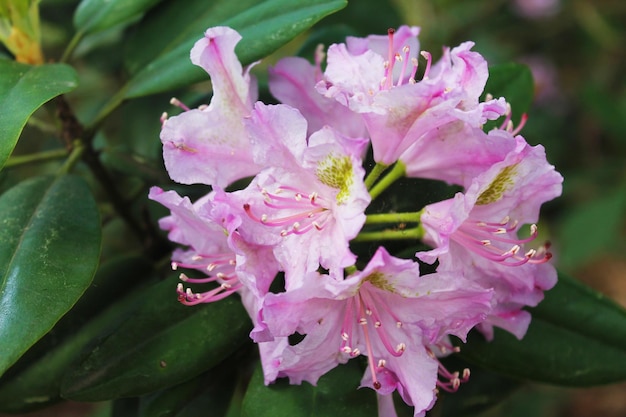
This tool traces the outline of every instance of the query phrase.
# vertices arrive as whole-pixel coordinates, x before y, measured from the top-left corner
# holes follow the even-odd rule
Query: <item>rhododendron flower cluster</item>
[[[213,191],[196,201],[153,187],[149,196],[172,212],[159,222],[172,241],[185,246],[173,253],[172,268],[189,270],[181,274],[177,297],[184,304],[215,302],[238,292],[254,326],[250,338],[259,345],[266,385],[283,376],[296,385],[306,381],[315,385],[323,374],[349,360],[363,355],[368,366],[360,384],[377,392],[381,416],[396,415],[390,395],[395,391],[421,416],[434,405],[438,389],[454,391],[470,374],[448,371],[438,359],[455,350],[450,335],[463,341],[473,327],[491,339],[496,326],[523,338],[531,318],[524,307],[536,305],[557,280],[547,245],[535,244],[540,206],[561,194],[562,178],[547,161],[543,146],[530,146],[519,133],[524,123],[514,127],[505,98],[480,99],[488,77],[487,63],[470,42],[446,49],[436,63],[429,52],[419,51],[418,28],[404,26],[385,34],[352,39],[317,50],[313,64],[299,57],[284,58],[269,70],[269,88],[280,104],[270,105],[257,101],[257,86],[249,68],[243,69],[234,51],[241,35],[227,27],[210,28],[191,50],[191,60],[209,73],[214,90],[210,103],[193,110],[175,101],[185,111],[173,117],[163,116],[161,136],[166,167],[174,182],[209,184]],[[451,198],[403,213],[372,213],[369,206],[393,181],[403,176],[444,181],[460,190]],[[406,260],[393,255],[384,246],[386,238],[406,238],[409,247],[420,241],[432,247]],[[374,239],[380,244],[372,256],[352,252],[350,241]],[[404,227],[373,232],[370,225],[395,222]],[[435,273],[420,274],[420,262],[438,262]],[[207,284],[206,292],[193,292],[185,283]],[[486,121],[502,119],[500,127],[485,132]],[[305,336],[294,345],[291,335]]]

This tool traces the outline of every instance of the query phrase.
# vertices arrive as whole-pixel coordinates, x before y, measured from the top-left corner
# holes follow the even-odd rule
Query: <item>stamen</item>
[[[267,213],[263,213],[260,217],[255,214],[248,203],[243,205],[244,210],[251,219],[262,224],[269,226],[286,226],[279,232],[282,237],[292,234],[301,235],[313,229],[318,230],[322,230],[330,217],[325,199],[320,196],[317,192],[305,193],[289,186],[280,186],[272,193],[265,189],[259,190],[263,197],[263,203],[267,208],[284,213],[286,210],[289,214],[282,217],[272,217]]]
[[[394,52],[394,44],[393,40],[395,32],[395,29],[389,27],[388,32],[388,64],[385,70],[385,84],[384,84],[387,89],[391,88],[393,81],[393,69],[395,61]]]
[[[427,62],[423,77],[424,81],[428,79],[429,73],[431,67],[432,61],[432,56],[429,52],[425,51],[421,51],[420,54],[425,58]]]
[[[415,57],[411,59],[412,66],[412,70],[410,75],[409,78],[409,83],[412,84],[416,83],[416,82],[415,78],[417,73],[418,67],[418,61]]]
[[[314,55],[315,67],[315,81],[319,82],[323,79],[322,75],[323,75],[322,67],[321,65],[324,60],[326,56],[324,49],[324,45],[320,43],[316,47]]]
[[[181,101],[174,97],[173,96],[170,100],[170,104],[171,104],[184,110],[184,111],[188,111],[191,109],[183,103]]]
[[[523,245],[535,240],[538,235],[537,225],[530,225],[530,235],[526,238],[518,238],[515,234],[518,222],[512,221],[507,217],[498,223],[480,221],[476,222],[466,222],[451,236],[454,240],[469,250],[490,260],[509,266],[518,266],[528,263],[536,264],[548,261],[553,256],[547,251],[549,245],[544,245],[539,248],[526,251],[523,255],[519,255]],[[511,245],[503,248],[502,245]]]
[[[517,135],[522,130],[526,123],[528,119],[528,117],[526,113],[523,113],[521,117],[520,122],[516,128],[511,132],[513,136]]]
[[[436,386],[448,392],[453,392],[457,391],[461,384],[467,382],[470,376],[470,370],[467,368],[463,369],[462,373],[462,377],[459,376],[459,372],[450,372],[437,358],[430,348],[426,347],[426,350],[429,356],[434,359],[438,361],[438,374],[439,378],[443,378],[437,380]],[[442,351],[443,351],[442,347],[438,346]]]

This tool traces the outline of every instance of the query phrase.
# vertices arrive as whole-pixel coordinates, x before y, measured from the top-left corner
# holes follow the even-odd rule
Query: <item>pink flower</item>
[[[156,186],[151,188],[149,198],[162,204],[171,210],[171,215],[161,219],[159,223],[161,228],[168,231],[168,236],[171,241],[190,247],[186,249],[176,249],[172,257],[172,269],[185,268],[201,271],[205,276],[198,278],[191,278],[182,272],[180,278],[183,282],[191,284],[219,284],[209,290],[197,293],[179,283],[177,290],[179,301],[186,305],[219,301],[235,292],[240,293],[245,306],[256,326],[250,336],[255,340],[270,340],[271,336],[258,316],[262,301],[279,268],[270,248],[251,244],[243,240],[236,230],[241,223],[241,219],[232,213],[231,207],[215,199],[224,191],[213,192],[192,204],[187,197],[182,198],[174,191],[165,192]]]
[[[269,87],[272,94],[283,103],[298,109],[306,119],[308,123],[308,131],[309,135],[327,125],[350,137],[363,137],[366,133],[365,126],[361,115],[352,111],[335,100],[323,96],[315,89],[315,85],[322,80],[321,62],[323,57],[323,53],[319,48],[316,54],[316,65],[311,65],[305,58],[295,57],[282,58],[273,68],[269,68]]]
[[[346,44],[332,45],[328,50],[328,62],[324,81],[318,83],[317,90],[362,114],[371,139],[376,162],[388,165],[395,162],[404,151],[430,131],[455,120],[461,120],[475,127],[481,126],[486,120],[497,118],[506,111],[504,100],[499,100],[479,104],[478,100],[488,77],[487,63],[479,54],[470,50],[474,43],[467,42],[451,50],[445,49],[443,58],[431,68],[431,54],[422,52],[427,61],[422,81],[416,82],[415,77],[417,70],[417,39],[418,29],[404,26],[395,31],[390,28],[385,47],[381,36],[373,36],[359,40],[353,38]]]
[[[190,110],[183,106],[187,111],[163,121],[161,135],[165,164],[171,179],[184,184],[200,183],[224,187],[237,179],[253,175],[261,169],[253,163],[248,137],[244,128],[243,118],[249,115],[256,97],[256,88],[251,85],[251,78],[247,69],[243,71],[234,50],[241,37],[238,33],[228,27],[215,27],[207,30],[204,38],[198,41],[191,51],[191,59],[193,63],[202,67],[211,77],[213,88],[213,97],[209,105]]]
[[[530,320],[528,315],[519,310],[524,305],[535,305],[543,298],[543,291],[552,287],[556,281],[556,274],[553,266],[544,263],[551,257],[546,247],[524,251],[523,246],[537,238],[537,229],[534,224],[538,219],[540,205],[560,195],[562,178],[546,160],[543,146],[530,147],[521,136],[516,136],[517,146],[506,157],[470,182],[465,193],[457,193],[454,198],[427,206],[421,219],[425,234],[424,241],[435,248],[430,251],[416,254],[422,261],[433,262],[439,257],[441,271],[462,269],[467,271],[466,277],[495,290],[496,307],[491,322],[507,329],[521,339]],[[521,238],[516,234],[522,224],[531,224],[529,238]]]
[[[501,161],[516,147],[517,143],[512,134],[503,130],[495,129],[486,134],[480,127],[474,127],[462,121],[454,121],[429,131],[421,137],[419,141],[410,146],[399,158],[405,166],[406,177],[426,178],[444,181],[451,184],[469,185],[474,178],[488,169],[495,163]]]
[[[419,278],[418,266],[411,261],[392,258],[381,247],[364,272],[353,275],[343,282],[307,279],[307,287],[282,294],[268,296],[264,310],[264,315],[273,333],[279,335],[296,331],[307,336],[300,344],[285,349],[281,354],[278,375],[289,377],[294,384],[305,380],[315,383],[322,374],[336,365],[362,353],[367,354],[370,365],[362,384],[377,389],[379,393],[387,395],[397,388],[407,403],[416,405],[416,415],[429,408],[434,400],[433,388],[437,383],[437,362],[424,346],[440,340],[448,332],[464,337],[467,331],[489,308],[489,292],[482,290],[456,290],[451,277],[431,276]]]
[[[365,220],[364,211],[371,199],[363,183],[364,170],[361,165],[360,155],[366,142],[345,137],[329,127],[325,127],[306,138],[306,122],[299,112],[285,105],[268,106],[258,103],[248,122],[248,126],[257,162],[269,165],[257,175],[246,189],[231,194],[227,199],[235,211],[244,209],[243,224],[240,231],[244,239],[255,244],[272,245],[276,256],[287,276],[288,286],[301,280],[305,272],[315,270],[321,265],[336,274],[342,274],[342,268],[353,264],[356,258],[350,251],[348,242],[358,234]]]
[[[361,354],[368,356],[368,367],[361,385],[375,389],[380,395],[388,395],[397,389],[406,403],[415,406],[415,416],[422,416],[435,402],[434,386],[448,387],[448,383],[455,385],[459,382],[438,381],[438,373],[449,375],[443,370],[428,345],[446,344],[446,336],[452,334],[464,339],[468,330],[485,318],[490,308],[491,292],[464,280],[461,274],[433,274],[420,277],[418,263],[390,256],[384,248],[379,248],[365,269],[339,281],[311,272],[300,288],[280,294],[267,294],[263,309],[263,316],[271,332],[277,337],[285,337],[297,332],[306,337],[294,346],[282,346],[279,356],[267,355],[264,363],[270,370],[271,376],[286,376],[295,384],[305,381],[315,384],[320,376],[337,365]]]

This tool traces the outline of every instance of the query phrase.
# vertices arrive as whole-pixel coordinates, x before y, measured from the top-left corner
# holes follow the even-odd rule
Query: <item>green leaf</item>
[[[18,63],[13,61],[0,59],[0,113],[0,169],[3,167],[16,144],[24,126],[32,113],[49,100],[59,95],[73,90],[78,84],[77,75],[72,67],[61,64],[48,64],[40,66],[31,66]]]
[[[91,33],[103,30],[109,28],[118,24],[130,21],[138,17],[161,0],[82,0],[75,11],[74,18],[74,25],[77,31],[84,33]]]
[[[111,334],[104,337],[98,348],[92,351],[80,364],[68,371],[61,387],[61,395],[66,398],[81,401],[96,401],[141,395],[181,383],[213,367],[245,342],[251,327],[250,321],[237,296],[232,296],[219,302],[191,307],[184,306],[177,301],[175,289],[176,279],[167,279],[145,290],[137,300],[136,308],[128,313],[128,319]]]
[[[563,267],[572,268],[583,264],[604,251],[616,245],[618,238],[616,231],[620,230],[625,223],[624,214],[626,210],[626,189],[622,188],[615,190],[611,190],[583,204],[570,208],[565,214],[561,226],[562,230],[561,239],[563,247],[559,261]]]
[[[244,359],[241,354],[235,354],[211,370],[182,384],[141,397],[138,417],[194,417],[206,414],[206,410],[211,410],[212,415],[221,416],[225,415],[232,398],[235,387],[238,382],[237,373]],[[249,351],[258,347],[249,345],[253,349],[242,349]],[[246,380],[250,377],[246,374]]]
[[[136,256],[123,256],[103,264],[98,270],[91,286],[79,301],[55,326],[49,333],[34,346],[0,378],[0,411],[12,413],[25,412],[59,400],[61,381],[69,366],[74,363],[87,345],[93,343],[97,336],[118,326],[121,321],[120,317],[129,305],[136,304],[140,294],[132,298],[123,296],[134,283],[141,280],[142,276],[150,272],[150,265],[143,258]],[[92,317],[103,310],[111,300],[123,299],[107,309],[95,318]]]
[[[441,359],[443,365],[452,372],[461,372],[466,368],[472,369],[469,381],[462,384],[457,392],[448,392],[441,390],[438,395],[438,400],[431,414],[441,417],[471,416],[478,415],[509,398],[522,384],[518,381],[505,377],[500,374],[476,367],[472,367],[456,355],[452,355]]]
[[[98,264],[101,236],[99,213],[88,186],[80,177],[63,176],[57,178],[39,177],[19,184],[0,196],[0,325],[0,375],[38,340],[47,333],[60,318],[73,306],[90,284]]]
[[[488,342],[476,332],[471,333],[467,344],[461,347],[461,356],[468,361],[484,367],[513,377],[568,386],[589,386],[626,380],[626,310],[605,297],[563,274],[559,274],[559,281],[555,288],[548,292],[545,299],[538,307],[531,309],[533,319],[525,337],[521,342],[507,332],[496,329],[494,341]]]
[[[523,114],[527,112],[533,100],[534,94],[534,83],[531,71],[526,65],[511,63],[507,63],[489,67],[489,78],[483,91],[487,94],[491,94],[495,98],[504,97],[511,106],[512,114],[511,119],[517,127]],[[501,121],[492,121],[485,124],[485,130],[487,131],[501,124]],[[482,98],[484,100],[484,94]]]
[[[168,30],[178,30],[183,34],[172,37],[174,41],[161,50],[146,63],[144,57],[136,61],[144,63],[125,88],[124,94],[125,98],[138,97],[185,86],[209,78],[205,72],[191,63],[189,59],[189,52],[196,41],[202,37],[204,30],[211,26],[220,25],[230,26],[239,31],[243,38],[237,47],[237,53],[241,62],[245,65],[263,58],[309,28],[322,18],[346,6],[346,0],[306,0],[295,3],[287,0],[270,0],[262,2],[256,1],[254,6],[227,0],[214,2],[191,20],[182,22],[182,27],[168,25]],[[129,52],[130,57],[141,55],[141,50],[150,47],[144,42],[138,42]],[[163,37],[163,27],[158,27],[149,39]]]
[[[263,374],[260,364],[256,369],[249,386],[242,405],[242,417],[281,417],[304,416],[327,416],[360,417],[377,416],[377,409],[376,396],[373,390],[367,389],[358,389],[363,373],[357,360],[353,360],[332,370],[319,379],[317,386],[313,386],[306,382],[301,385],[289,385],[287,379],[281,379],[269,386],[265,386],[263,380]]]

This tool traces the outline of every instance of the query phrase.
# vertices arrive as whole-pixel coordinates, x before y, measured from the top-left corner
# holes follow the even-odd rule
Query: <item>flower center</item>
[[[340,351],[347,353],[354,358],[362,353],[357,347],[353,347],[353,336],[355,322],[362,330],[368,358],[368,363],[372,376],[373,387],[380,390],[381,384],[378,380],[377,373],[383,372],[385,365],[385,359],[380,359],[376,365],[374,351],[371,338],[370,331],[375,332],[385,348],[393,357],[400,357],[406,349],[406,344],[402,342],[394,346],[390,335],[386,329],[390,326],[401,328],[402,322],[388,307],[378,294],[370,289],[371,283],[364,282],[356,295],[347,300],[341,332],[341,340]]]
[[[549,242],[537,249],[531,249],[522,254],[523,245],[536,239],[537,235],[537,226],[533,224],[530,228],[530,236],[526,238],[517,238],[514,234],[517,229],[517,221],[512,221],[507,217],[498,223],[493,223],[478,221],[466,221],[452,234],[451,238],[469,250],[487,259],[509,266],[519,266],[527,263],[536,264],[543,263],[551,259],[552,255],[549,251]]]
[[[268,226],[278,226],[283,227],[280,233],[282,237],[294,234],[303,234],[313,229],[322,230],[330,218],[329,203],[315,192],[308,194],[288,186],[279,186],[272,193],[264,189],[259,190],[263,196],[264,205],[272,211],[272,213],[264,213],[259,216],[254,213],[250,204],[244,204],[243,208],[249,217],[255,221]]]

